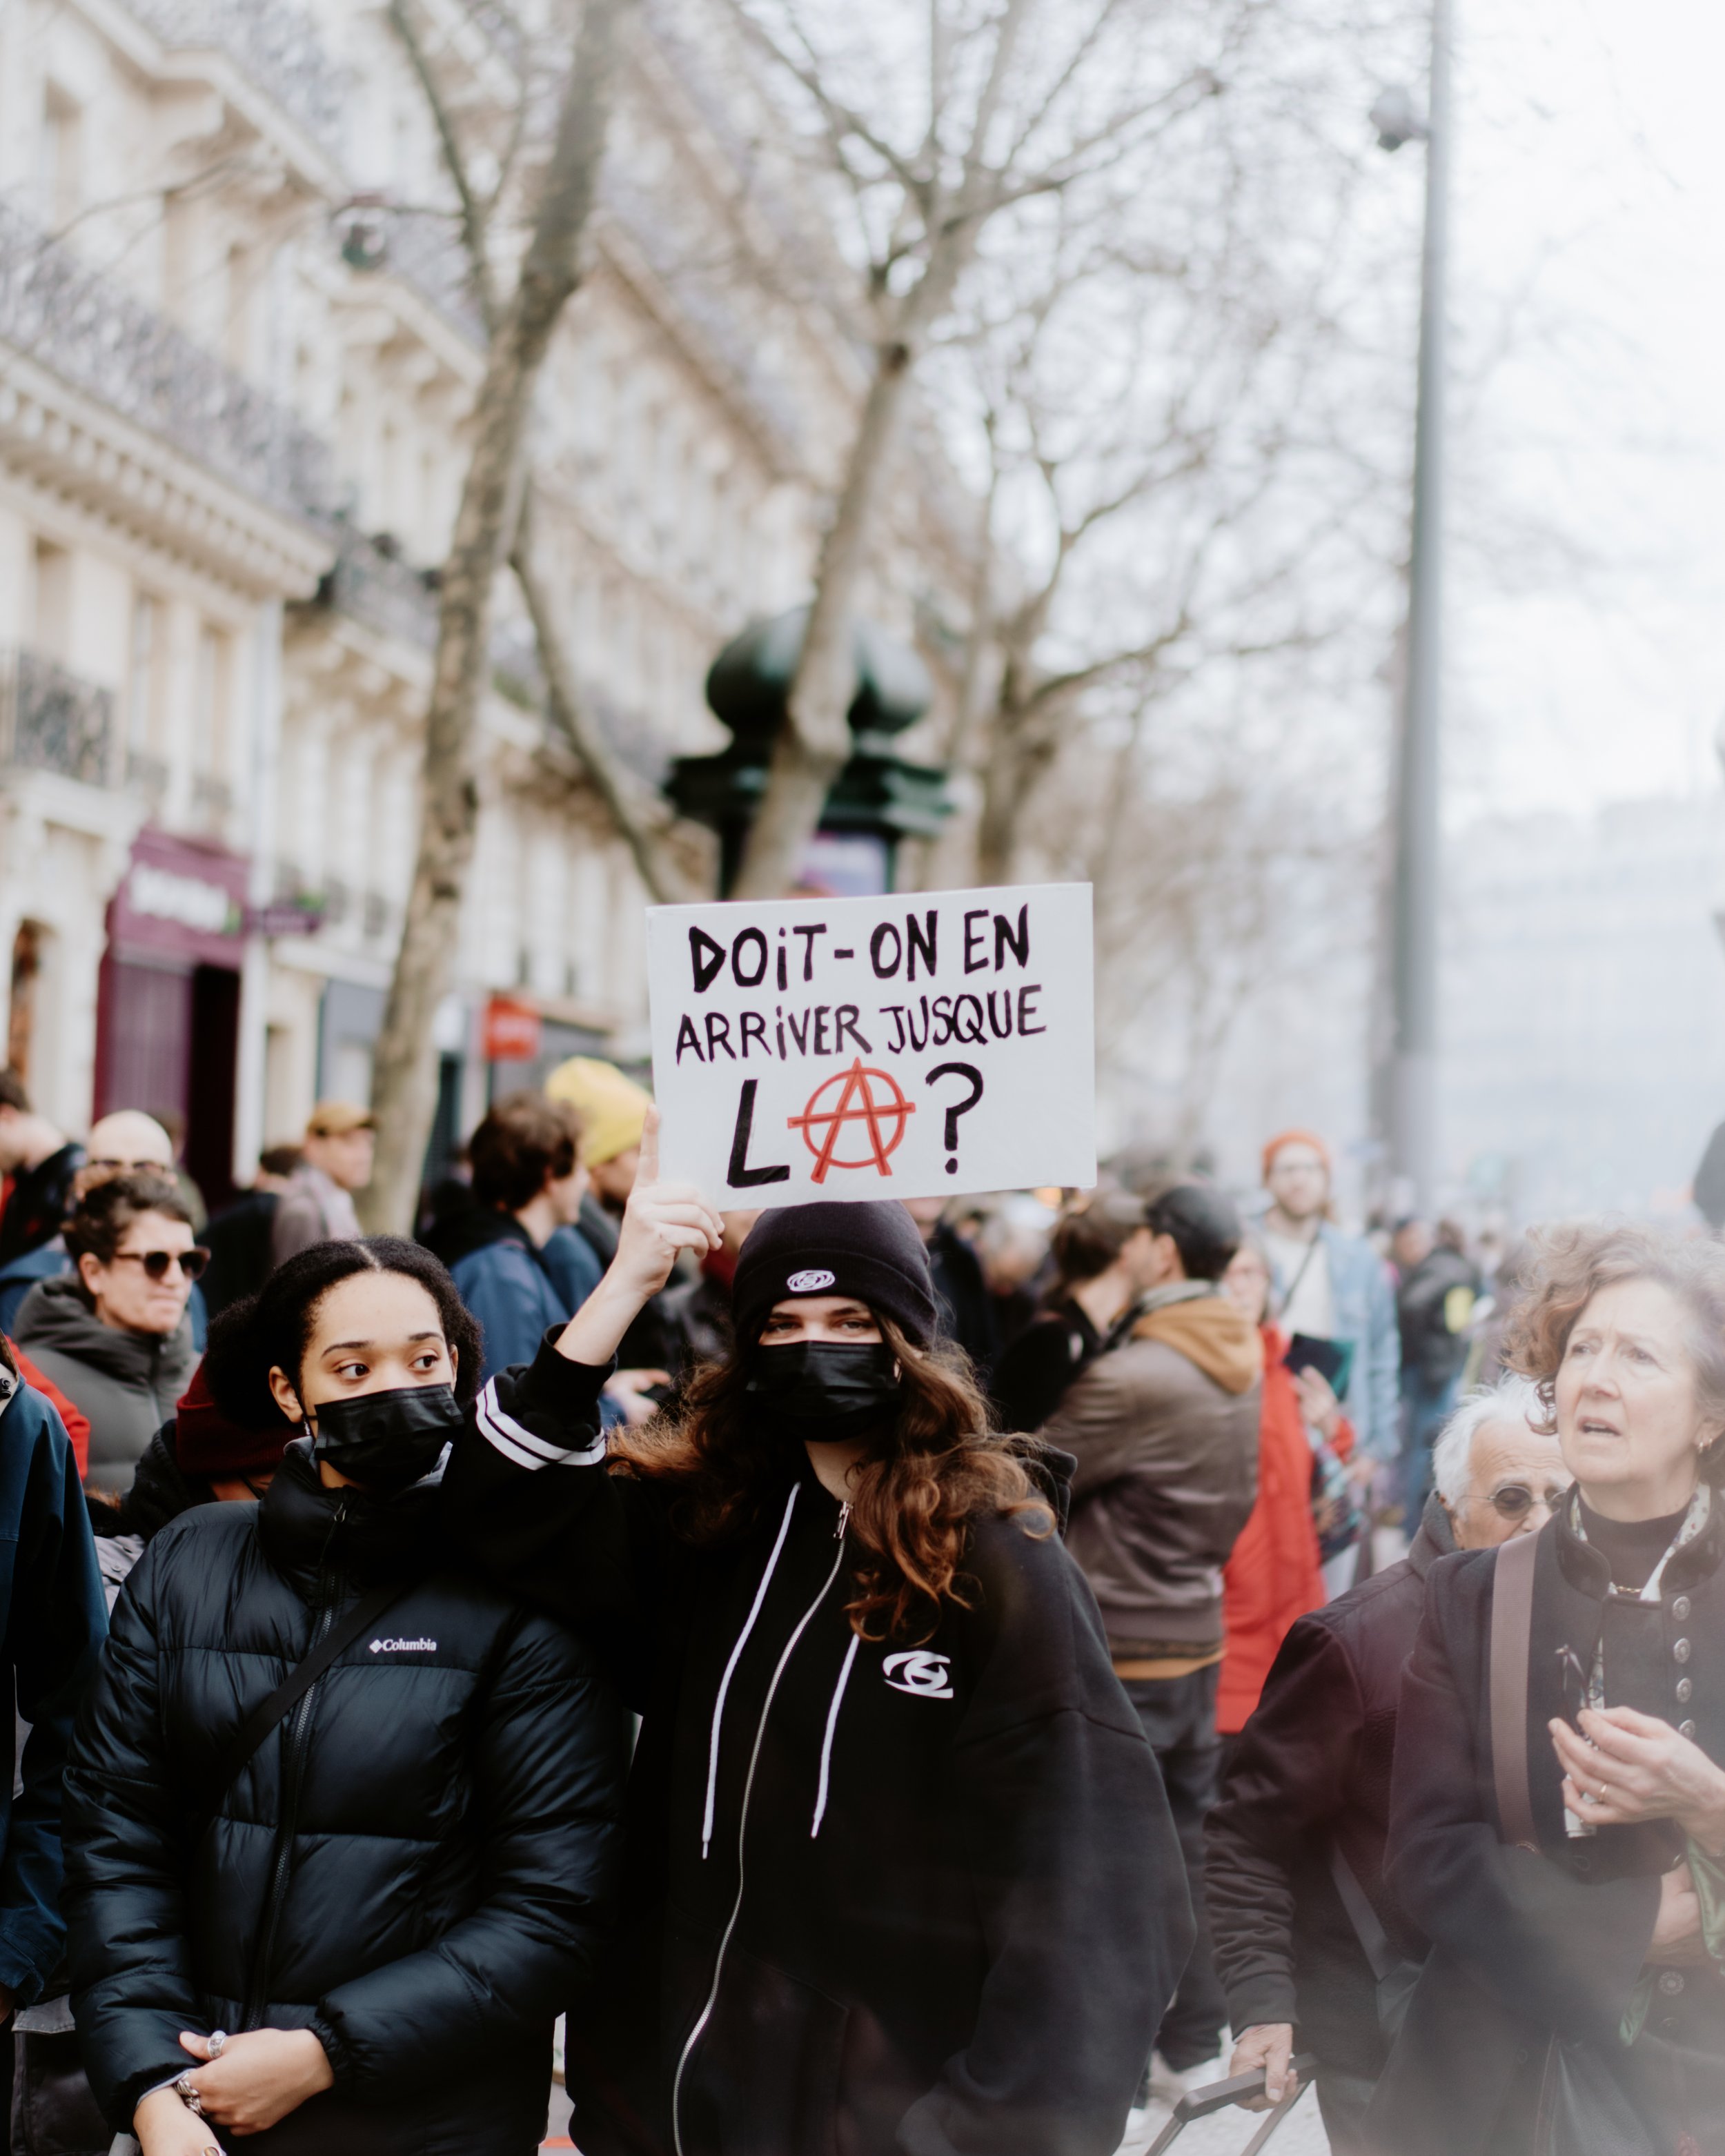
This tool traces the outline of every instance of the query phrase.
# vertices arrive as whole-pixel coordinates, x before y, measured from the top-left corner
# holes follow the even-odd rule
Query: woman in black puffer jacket
[[[567,1631],[462,1570],[435,1538],[436,1478],[480,1361],[475,1331],[443,1266],[417,1245],[385,1238],[315,1245],[220,1322],[253,1329],[254,1380],[308,1435],[292,1443],[262,1503],[199,1506],[155,1537],[121,1594],[100,1672],[83,1708],[65,1783],[66,1891],[74,2010],[90,2079],[111,2125],[138,2134],[144,2156],[198,2156],[220,2141],[270,2156],[530,2156],[545,2129],[552,2018],[588,1978],[600,1937],[626,1752],[626,1727],[588,1652]],[[238,1730],[359,1598],[388,1583],[401,1590],[219,1790],[212,1785]]]

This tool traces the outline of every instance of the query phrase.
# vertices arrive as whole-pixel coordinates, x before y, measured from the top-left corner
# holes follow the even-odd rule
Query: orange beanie
[[[1301,1143],[1311,1146],[1319,1155],[1327,1173],[1333,1168],[1329,1148],[1322,1137],[1308,1129],[1295,1127],[1282,1131],[1268,1141],[1263,1147],[1261,1163],[1262,1180],[1266,1183],[1276,1156],[1283,1147],[1291,1143]]]

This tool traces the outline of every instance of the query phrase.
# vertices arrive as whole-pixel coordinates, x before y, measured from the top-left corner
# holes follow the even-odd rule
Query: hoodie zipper
[[[834,1537],[838,1545],[829,1575],[791,1633],[776,1665],[759,1715],[749,1758],[742,1801],[737,1832],[738,1878],[733,1905],[718,1948],[711,1988],[705,2004],[679,2056],[672,2091],[672,2124],[675,2156],[685,2156],[680,2125],[680,2093],[686,2070],[695,2049],[711,2020],[716,2004],[726,1954],[740,1916],[745,1889],[745,1845],[751,1801],[766,1723],[781,1678],[800,1639],[830,1590],[842,1568],[850,1507],[848,1502],[841,1506]]]
[[[268,1979],[275,1938],[290,1881],[304,1763],[316,1698],[327,1675],[326,1671],[315,1681],[296,1707],[287,1728],[282,1752],[280,1814],[269,1891],[265,1899],[241,2029],[248,2032],[260,2026],[268,2002]],[[305,1655],[314,1653],[332,1626],[336,1614],[335,1581],[327,1561],[330,1546],[346,1517],[346,1499],[337,1503],[320,1566],[315,1592],[316,1614]]]

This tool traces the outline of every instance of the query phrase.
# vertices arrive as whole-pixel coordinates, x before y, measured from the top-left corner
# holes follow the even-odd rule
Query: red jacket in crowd
[[[1222,1734],[1237,1734],[1253,1712],[1269,1670],[1289,1629],[1298,1617],[1322,1605],[1327,1599],[1312,1507],[1313,1459],[1294,1379],[1283,1360],[1289,1343],[1274,1327],[1261,1327],[1264,1356],[1257,1499],[1224,1570],[1224,1609],[1226,1647],[1219,1680],[1217,1722]]]
[[[24,1353],[8,1339],[8,1342],[22,1379],[48,1399],[59,1414],[69,1439],[80,1479],[87,1473],[90,1424],[84,1413],[38,1368]]]

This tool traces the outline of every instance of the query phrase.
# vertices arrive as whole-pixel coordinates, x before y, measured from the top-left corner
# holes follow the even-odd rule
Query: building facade
[[[190,1169],[217,1199],[325,1094],[364,1098],[414,859],[423,717],[436,637],[435,578],[460,496],[467,421],[486,349],[454,241],[432,121],[379,5],[352,0],[13,0],[0,11],[0,949],[11,966],[8,1053],[46,1112],[72,1131],[121,1104],[185,1117]],[[542,551],[583,693],[619,754],[655,779],[670,757],[721,744],[700,693],[708,660],[744,623],[805,596],[824,499],[863,382],[838,327],[776,295],[756,273],[758,209],[742,185],[748,129],[728,126],[709,75],[650,25],[630,53],[588,277],[567,313],[541,388],[532,452]],[[491,682],[484,704],[481,820],[454,986],[439,1017],[443,1137],[471,1124],[488,1093],[578,1048],[634,1056],[644,1044],[643,892],[591,789],[542,716],[536,658],[514,591],[501,584]],[[901,634],[968,583],[949,485],[920,457],[870,603]],[[511,54],[451,0],[422,1],[469,101],[513,96]],[[486,1025],[499,998],[527,1028]]]
[[[1690,1225],[1689,1187],[1712,1130],[1725,1116],[1725,963],[1718,927],[1725,877],[1725,798],[1715,791],[1688,799],[1656,799],[1613,805],[1587,819],[1552,814],[1483,820],[1451,840],[1446,865],[1440,1072],[1440,1137],[1450,1200],[1520,1223],[1616,1213]]]

